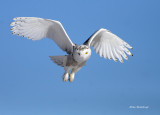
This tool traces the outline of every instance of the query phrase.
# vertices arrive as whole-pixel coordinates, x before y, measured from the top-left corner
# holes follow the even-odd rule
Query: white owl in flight
[[[123,61],[122,57],[127,60],[128,60],[128,56],[127,58],[126,54],[133,56],[131,52],[126,48],[128,48],[132,49],[132,47],[127,43],[114,34],[109,31],[109,30],[101,28],[90,36],[82,45],[77,45],[72,42],[64,29],[62,25],[59,21],[52,20],[33,17],[18,17],[13,19],[15,21],[10,24],[14,28],[11,28],[12,33],[21,36],[34,40],[39,40],[43,38],[48,38],[54,41],[62,50],[66,51],[68,55],[56,56],[49,56],[53,62],[60,66],[64,67],[65,72],[64,73],[63,77],[63,81],[67,81],[69,79],[70,82],[73,82],[75,74],[75,73],[79,71],[81,67],[85,65],[86,61],[90,58],[91,54],[91,51],[90,46],[92,46],[95,51],[102,57],[102,56],[107,59],[112,59],[117,62],[117,58],[122,64],[124,62]],[[73,70],[70,72],[71,68]]]

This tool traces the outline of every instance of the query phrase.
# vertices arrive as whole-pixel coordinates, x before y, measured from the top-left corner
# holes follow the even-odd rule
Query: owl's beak
[[[81,54],[79,53],[78,53],[79,55]]]

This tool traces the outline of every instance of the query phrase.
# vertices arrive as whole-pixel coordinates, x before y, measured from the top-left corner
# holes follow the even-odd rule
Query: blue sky
[[[132,1],[126,0],[83,0],[79,1],[69,0],[46,0],[42,1],[38,0],[29,0],[25,1],[21,0],[7,0],[1,1],[0,8],[0,20],[1,26],[0,31],[1,35],[0,44],[0,109],[0,115],[91,115],[160,115],[160,79],[159,68],[160,62],[159,45],[160,9],[158,0],[136,0]],[[94,32],[101,27],[108,29],[130,44],[134,48],[131,52],[135,55],[132,57],[129,56],[129,60],[124,62],[123,64],[102,58],[93,51],[92,55],[86,66],[83,67],[76,75],[75,81],[73,83],[65,82],[67,83],[62,82],[62,77],[64,70],[60,67],[51,62],[48,56],[55,55],[65,55],[65,52],[61,51],[56,45],[55,43],[48,39],[44,39],[39,41],[34,41],[19,37],[11,34],[9,25],[14,17],[19,17],[21,16],[38,17],[56,20],[59,20],[63,25],[69,36],[74,43],[81,44]],[[128,106],[149,106],[149,109],[132,109]]]

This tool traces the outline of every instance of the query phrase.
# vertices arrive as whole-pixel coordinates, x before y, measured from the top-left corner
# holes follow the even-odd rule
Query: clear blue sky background
[[[158,0],[81,0],[77,1],[73,0],[25,0],[1,0],[0,7],[0,22],[1,26],[0,31],[1,36],[0,39],[0,115],[160,115],[160,72],[159,63],[160,56],[159,49],[160,39],[159,35],[160,31],[160,1]],[[80,44],[84,42],[93,32],[102,27],[110,30],[134,47],[132,51],[134,55],[133,57],[129,56],[129,60],[122,64],[121,63],[103,59],[93,51],[92,55],[86,66],[83,67],[76,75],[75,81],[72,83],[67,82],[65,83],[62,82],[62,77],[64,70],[60,67],[51,62],[48,56],[55,55],[61,55],[65,54],[55,43],[48,39],[44,39],[40,41],[34,41],[19,37],[11,34],[9,25],[14,17],[18,17],[21,16],[40,17],[50,19],[59,20],[63,25],[73,42]],[[131,104],[133,106],[149,106],[149,109],[130,109]]]

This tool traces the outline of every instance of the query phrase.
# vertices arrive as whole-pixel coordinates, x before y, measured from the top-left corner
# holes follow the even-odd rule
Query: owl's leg
[[[70,77],[69,81],[72,82],[73,82],[76,71],[77,73],[81,68],[83,66],[79,66],[74,68],[73,68],[70,74]]]
[[[70,66],[65,66],[64,68],[65,72],[63,76],[63,81],[67,81],[68,79],[69,72],[71,68]]]

